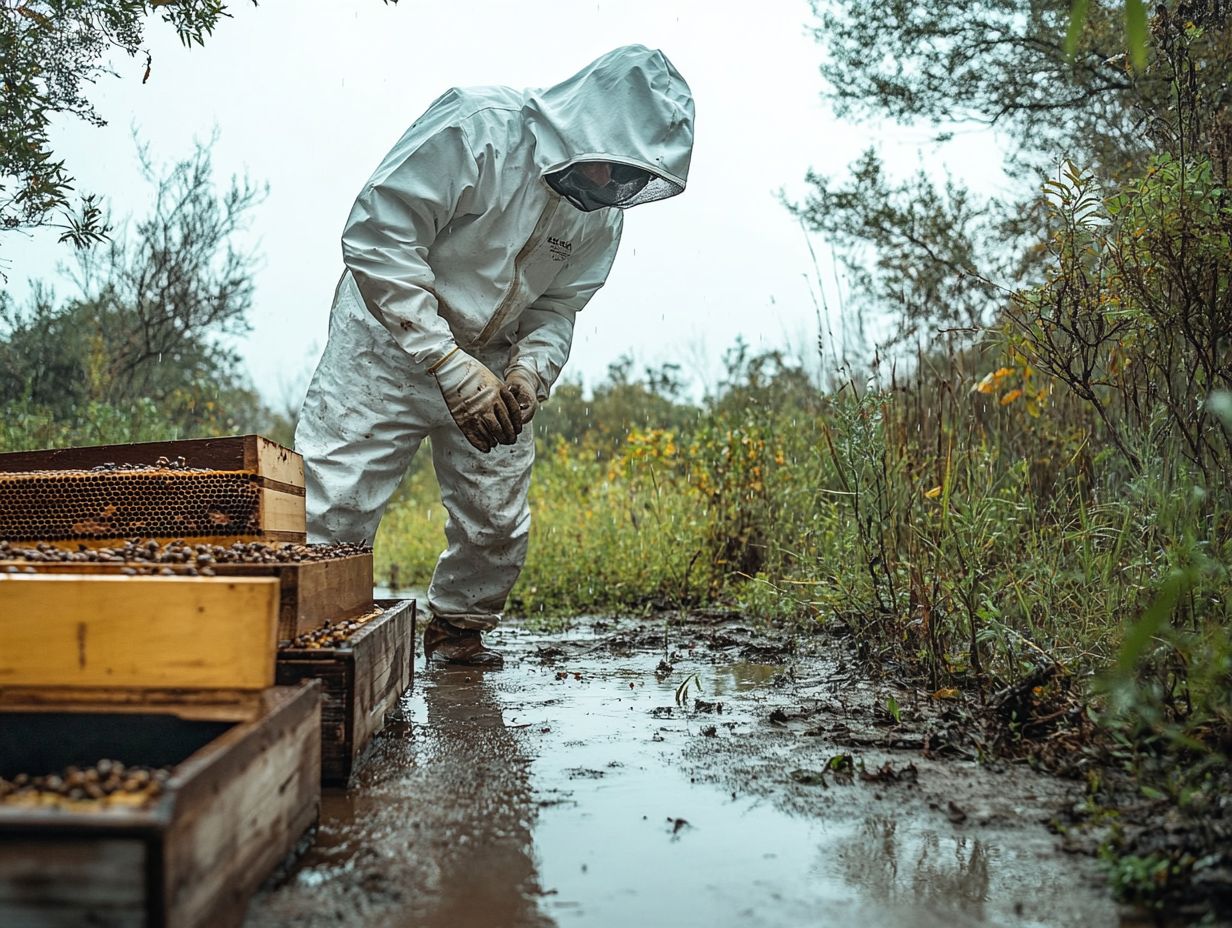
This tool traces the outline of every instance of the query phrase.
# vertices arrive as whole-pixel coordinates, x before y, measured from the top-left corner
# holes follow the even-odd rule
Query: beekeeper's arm
[[[480,165],[462,128],[453,126],[417,138],[413,130],[402,139],[361,192],[349,216],[342,237],[343,255],[369,310],[390,332],[400,347],[434,376],[456,423],[471,444],[485,453],[498,443],[513,444],[522,426],[517,403],[503,382],[483,364],[459,348],[445,319],[439,314],[434,275],[426,257],[438,234],[452,219],[471,208],[480,178]]]
[[[522,421],[529,421],[539,403],[546,400],[570,353],[576,315],[605,283],[616,254],[622,229],[622,217],[617,213],[615,226],[609,234],[593,235],[569,261],[548,290],[525,310],[520,318],[515,346],[506,370],[506,379],[520,405]]]

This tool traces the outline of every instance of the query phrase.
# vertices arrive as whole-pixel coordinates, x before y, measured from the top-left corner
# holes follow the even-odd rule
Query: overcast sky
[[[697,109],[695,149],[687,191],[679,197],[629,210],[622,247],[607,285],[578,318],[573,353],[565,374],[594,385],[618,356],[632,352],[640,365],[678,361],[697,385],[716,377],[722,352],[742,336],[754,347],[809,352],[816,328],[814,267],[804,232],[777,199],[780,190],[800,196],[809,167],[837,175],[870,144],[877,146],[895,174],[946,169],[977,189],[994,192],[1004,185],[996,142],[988,133],[966,133],[938,148],[931,129],[846,124],[836,120],[821,99],[820,48],[809,33],[813,20],[807,0],[720,4],[707,0],[613,0],[567,3],[560,0],[405,0],[393,7],[374,0],[263,0],[258,8],[240,2],[204,47],[184,49],[165,26],[149,30],[154,69],[147,85],[141,83],[144,60],[117,59],[119,79],[103,78],[91,92],[106,128],[64,123],[55,133],[56,146],[82,190],[107,194],[116,213],[139,212],[151,197],[138,172],[133,129],[160,162],[175,160],[216,129],[215,166],[221,178],[239,172],[270,186],[269,196],[252,214],[249,232],[261,251],[250,337],[241,348],[257,385],[269,399],[297,401],[324,344],[330,299],[341,268],[339,234],[354,197],[390,146],[433,99],[450,86],[500,83],[518,87],[551,85],[615,46],[636,42],[662,49],[691,84]],[[21,297],[29,279],[55,280],[67,250],[42,233],[29,239],[6,235],[0,255],[9,262],[10,290]],[[838,313],[839,296],[826,243],[814,241],[831,310]]]

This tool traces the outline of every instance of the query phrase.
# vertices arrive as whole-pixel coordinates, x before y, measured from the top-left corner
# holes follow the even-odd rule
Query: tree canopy
[[[875,5],[813,1],[826,95],[839,115],[935,125],[940,140],[948,140],[959,123],[995,127],[1007,150],[1007,173],[1020,184],[1002,199],[980,198],[960,184],[923,173],[901,181],[888,177],[876,151],[868,150],[844,179],[809,173],[810,194],[790,206],[808,229],[822,233],[836,247],[848,271],[854,307],[898,319],[898,338],[954,327],[976,327],[995,318],[1007,291],[1039,279],[1046,250],[1040,236],[1048,210],[1040,186],[1065,160],[1078,165],[1098,183],[1113,186],[1141,175],[1155,153],[1205,145],[1226,176],[1229,155],[1227,63],[1232,52],[1231,5],[1225,0],[1187,0],[1159,5],[1143,28],[1145,47],[1141,66],[1126,30],[1125,4],[1089,1],[1076,17],[1071,0],[984,0],[962,4],[897,0]]]
[[[54,422],[76,422],[92,408],[135,409],[148,403],[168,429],[182,433],[256,426],[268,419],[234,348],[234,337],[246,334],[253,290],[251,275],[254,256],[234,245],[235,235],[264,191],[245,180],[233,180],[221,192],[214,184],[208,146],[199,146],[191,156],[161,170],[143,153],[143,167],[155,193],[146,216],[120,223],[111,241],[77,253],[76,294],[63,300],[41,284],[23,306],[0,293],[0,409],[33,409]]]
[[[61,229],[61,239],[82,246],[101,239],[106,230],[102,211],[94,196],[87,194],[74,199],[73,177],[64,160],[56,157],[48,133],[53,118],[62,113],[100,126],[104,123],[86,96],[87,88],[110,71],[106,58],[115,50],[137,60],[144,56],[144,80],[150,77],[152,58],[142,45],[148,20],[156,14],[173,26],[186,45],[201,44],[226,14],[226,5],[218,0],[3,0],[0,4],[0,82],[4,90],[0,110],[0,227],[6,230],[51,225]]]
[[[98,196],[76,191],[70,166],[55,153],[48,133],[54,118],[64,115],[98,125],[105,124],[87,97],[88,89],[102,77],[115,74],[108,61],[115,52],[134,60],[133,78],[151,79],[153,58],[143,44],[147,26],[155,16],[170,24],[186,46],[202,45],[223,19],[231,16],[224,0],[0,0],[0,189],[0,230],[28,229],[48,225],[60,230],[62,240],[82,247],[103,239],[108,232]]]

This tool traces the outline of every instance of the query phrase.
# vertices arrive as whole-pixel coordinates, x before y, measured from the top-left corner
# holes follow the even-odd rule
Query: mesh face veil
[[[607,207],[623,208],[672,196],[681,191],[678,185],[638,167],[617,163],[606,163],[610,169],[610,178],[606,184],[595,183],[580,166],[593,163],[582,162],[546,176],[545,180],[558,193],[580,210],[589,211]]]

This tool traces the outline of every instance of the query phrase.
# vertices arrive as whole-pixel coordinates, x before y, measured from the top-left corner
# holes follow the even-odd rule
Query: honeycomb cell
[[[0,474],[0,538],[11,540],[84,540],[113,538],[218,536],[252,534],[261,530],[259,476],[248,471],[219,471],[129,467],[83,471],[39,471]]]

